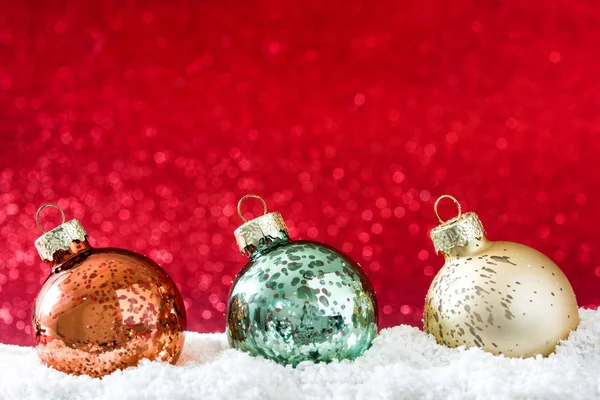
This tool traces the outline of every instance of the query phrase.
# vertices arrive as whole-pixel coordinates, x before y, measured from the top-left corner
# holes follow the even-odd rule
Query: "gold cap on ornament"
[[[65,222],[65,216],[64,212],[58,205],[49,203],[41,206],[36,213],[36,222],[39,228],[44,234],[35,240],[35,246],[42,260],[47,261],[52,261],[55,253],[60,250],[67,251],[73,241],[85,241],[87,234],[81,223],[76,219]],[[39,219],[40,212],[47,207],[53,207],[59,210],[62,217],[62,224],[48,232],[43,229]]]
[[[473,212],[462,213],[460,204],[457,199],[449,195],[442,195],[436,201],[434,207],[435,214],[441,224],[431,230],[430,235],[437,253],[442,252],[447,253],[454,248],[466,246],[470,240],[480,239],[485,236],[485,231],[483,226],[477,215]],[[438,206],[440,201],[445,198],[453,200],[458,209],[458,215],[447,221],[442,220],[438,213]]]
[[[280,213],[276,212],[267,213],[267,207],[266,203],[260,196],[253,194],[247,194],[240,199],[237,208],[238,214],[244,223],[233,232],[239,249],[241,253],[250,256],[264,248],[268,247],[272,244],[289,240],[289,231]],[[244,200],[250,198],[256,198],[262,202],[264,214],[249,221],[244,218],[241,210],[241,206]]]

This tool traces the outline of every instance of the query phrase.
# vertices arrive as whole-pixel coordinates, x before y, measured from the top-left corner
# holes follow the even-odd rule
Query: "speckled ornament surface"
[[[284,226],[280,226],[281,237],[274,242],[268,237],[264,237],[257,246],[239,247],[243,252],[249,252],[251,260],[241,271],[235,280],[231,291],[227,313],[227,335],[230,345],[234,348],[271,359],[279,363],[296,365],[303,361],[327,362],[337,359],[354,359],[368,349],[377,333],[377,308],[374,290],[359,265],[332,247],[312,241],[299,241],[291,242]],[[268,214],[246,223],[236,233],[251,231],[249,224],[262,224],[261,219],[277,220]],[[247,241],[252,242],[253,237],[249,237]]]
[[[120,369],[136,365],[142,358],[155,359],[175,363],[183,349],[186,318],[182,298],[174,283],[155,262],[139,254],[125,250],[108,248],[94,250],[88,242],[66,238],[70,243],[56,241],[57,236],[51,231],[37,240],[46,243],[52,254],[52,260],[45,260],[52,268],[52,273],[44,284],[35,302],[33,314],[33,327],[35,344],[40,358],[43,363],[60,371],[77,375],[83,374],[99,377]],[[80,224],[75,220],[69,222]]]
[[[553,352],[559,341],[565,339],[579,324],[578,306],[572,287],[560,268],[551,260],[539,252],[522,244],[500,241],[488,241],[484,234],[483,227],[474,213],[467,213],[441,225],[433,230],[431,235],[436,247],[444,254],[445,264],[433,280],[425,300],[424,317],[424,330],[435,336],[438,343],[452,347],[465,346],[469,347],[476,346],[495,354],[503,354],[510,357],[530,357],[538,354],[547,355]],[[461,225],[468,226],[468,230],[459,229]]]

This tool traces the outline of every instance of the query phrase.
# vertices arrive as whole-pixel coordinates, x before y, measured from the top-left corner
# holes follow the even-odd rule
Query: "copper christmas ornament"
[[[437,342],[454,348],[463,345],[468,347],[477,346],[486,351],[511,357],[528,357],[540,354],[545,356],[553,352],[558,342],[568,337],[569,333],[577,328],[579,322],[578,307],[574,292],[568,280],[557,265],[538,251],[518,243],[488,241],[478,216],[471,212],[462,215],[457,199],[446,195],[439,198],[435,205],[435,211],[441,224],[430,232],[437,253],[441,251],[445,258],[445,264],[433,280],[426,298],[424,313],[424,330],[436,337]],[[446,222],[442,221],[437,212],[438,203],[443,198],[451,198],[458,206],[458,216]]]
[[[35,302],[33,317],[34,338],[40,359],[43,363],[60,371],[77,375],[84,374],[99,378],[116,370],[136,365],[142,358],[157,359],[172,363],[176,362],[182,350],[186,323],[185,308],[179,291],[167,274],[152,260],[134,252],[115,248],[95,249],[90,246],[86,232],[78,220],[64,221],[64,214],[57,205],[48,204],[39,208],[36,220],[44,235],[36,240],[35,245],[44,262],[52,268],[51,274],[44,284]],[[46,206],[58,207],[63,216],[63,224],[48,232],[43,230],[39,221],[39,212]]]

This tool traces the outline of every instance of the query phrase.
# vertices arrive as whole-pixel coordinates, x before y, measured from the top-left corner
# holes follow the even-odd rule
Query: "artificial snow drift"
[[[286,367],[230,349],[223,334],[208,334],[188,333],[182,358],[177,366],[156,362],[145,361],[140,366],[117,372],[100,380],[82,376],[69,376],[40,365],[34,349],[0,344],[0,399],[170,399],[378,399],[589,399],[600,398],[600,311],[580,309],[581,323],[578,329],[547,358],[513,359],[493,356],[478,349],[451,349],[438,345],[432,337],[413,327],[403,326],[383,330],[369,351],[357,360],[328,364],[301,363],[297,368]]]

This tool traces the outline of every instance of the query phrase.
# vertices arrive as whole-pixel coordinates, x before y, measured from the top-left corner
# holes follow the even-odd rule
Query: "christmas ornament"
[[[445,264],[434,279],[426,297],[424,313],[424,330],[435,336],[438,343],[453,347],[464,345],[468,347],[477,346],[491,353],[514,357],[528,357],[540,354],[545,356],[553,352],[559,340],[566,339],[571,331],[577,328],[579,321],[578,308],[574,292],[568,280],[556,264],[537,251],[519,243],[488,241],[478,216],[471,212],[462,214],[459,202],[452,196],[444,195],[437,199],[434,207],[436,215],[441,224],[433,229],[430,234],[437,252],[442,252],[445,258]],[[445,222],[439,216],[437,208],[442,198],[451,198],[458,207],[458,216]]]
[[[37,211],[36,222],[44,234],[36,240],[35,245],[43,261],[52,268],[51,274],[44,284],[35,302],[33,321],[35,341],[39,356],[43,363],[63,372],[78,375],[82,374],[99,377],[120,369],[136,365],[142,358],[157,359],[172,363],[176,362],[183,347],[186,322],[185,310],[180,293],[171,279],[155,262],[134,252],[113,248],[97,249],[90,247],[85,230],[78,220],[65,221],[64,211],[54,204],[45,204]],[[49,206],[59,208],[63,218],[63,223],[49,232],[44,231],[39,220],[40,211]]]
[[[296,365],[305,360],[328,362],[335,359],[354,359],[368,349],[377,333],[377,308],[374,291],[359,265],[332,247],[313,241],[290,241],[288,230],[279,212],[267,213],[267,207],[263,199],[255,195],[245,195],[238,204],[238,213],[244,223],[234,231],[239,250],[251,259],[237,276],[231,291],[227,312],[227,335],[230,345],[234,348],[271,359],[279,363]],[[242,215],[240,208],[243,201],[250,197],[257,198],[262,202],[265,214],[247,222]]]

